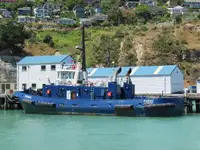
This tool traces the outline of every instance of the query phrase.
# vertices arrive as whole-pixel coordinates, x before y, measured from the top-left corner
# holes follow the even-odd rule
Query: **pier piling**
[[[14,99],[12,96],[4,94],[1,94],[0,97],[0,109],[8,110],[17,109],[22,109],[20,103],[19,104],[18,100]]]

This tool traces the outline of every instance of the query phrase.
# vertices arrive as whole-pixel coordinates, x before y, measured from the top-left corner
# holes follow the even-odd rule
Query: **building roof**
[[[200,0],[186,0],[183,2],[200,2]]]
[[[21,7],[23,8],[18,8],[18,10],[31,10],[31,8],[29,7]]]
[[[164,66],[138,66],[122,67],[122,71],[121,72],[118,76],[125,76],[127,72],[131,67],[132,71],[130,75],[131,76],[140,76],[157,75],[170,75],[174,70],[177,66],[178,65],[168,65]],[[89,74],[89,77],[103,77],[107,76],[108,77],[113,75],[114,71],[115,71],[120,67],[117,67],[113,68],[88,68],[87,70]]]
[[[68,57],[68,55],[46,55],[42,56],[29,56],[24,58],[17,63],[17,64],[22,65],[26,65],[41,64],[45,64],[58,63],[62,62],[64,59]]]
[[[85,6],[80,5],[76,5],[73,9],[74,11],[78,8],[86,9],[83,7]]]

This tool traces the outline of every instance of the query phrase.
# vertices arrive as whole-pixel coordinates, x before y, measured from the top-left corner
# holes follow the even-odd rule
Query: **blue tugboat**
[[[159,97],[151,98],[140,96],[135,96],[135,87],[130,78],[131,68],[128,71],[126,75],[126,80],[122,83],[117,83],[117,75],[122,71],[121,67],[115,72],[111,80],[107,84],[107,86],[99,86],[88,84],[87,79],[87,74],[85,62],[85,55],[84,32],[84,26],[82,26],[82,65],[79,63],[77,63],[76,67],[70,66],[66,67],[62,70],[58,70],[58,78],[57,82],[52,85],[46,85],[40,90],[35,91],[31,89],[24,89],[24,91],[18,91],[14,94],[19,100],[25,113],[46,114],[52,114],[85,115],[106,115],[129,116],[140,116],[161,117],[181,116],[184,112],[184,97]]]

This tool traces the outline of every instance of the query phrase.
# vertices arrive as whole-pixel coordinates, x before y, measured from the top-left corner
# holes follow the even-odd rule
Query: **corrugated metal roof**
[[[139,67],[135,73],[131,75],[150,75],[154,74],[154,73],[158,67],[159,66],[151,66],[145,67],[147,66],[143,66]]]
[[[168,65],[170,66],[162,66],[164,67],[160,70],[159,75],[170,74],[171,74],[173,70],[174,70],[176,66],[172,65]]]
[[[44,64],[55,63],[59,63],[65,59],[65,58],[69,56],[67,55],[46,55],[42,56],[29,56],[24,58],[17,63],[17,64],[21,65],[36,64]]]
[[[90,72],[96,68],[87,68],[87,71]]]
[[[134,66],[126,67],[122,67],[122,70],[119,76],[125,76],[129,68],[133,69],[132,70],[131,76],[154,75],[170,75],[177,66],[178,65],[167,65],[165,66]],[[91,78],[92,77],[101,77],[108,76],[106,77],[113,75],[114,71],[115,71],[120,67],[116,67],[114,68],[88,68],[87,70],[89,73]]]
[[[113,68],[99,68],[90,76],[109,76],[113,74]]]

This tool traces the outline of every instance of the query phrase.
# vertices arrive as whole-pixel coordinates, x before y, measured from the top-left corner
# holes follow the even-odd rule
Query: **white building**
[[[60,13],[60,5],[51,3],[44,3],[43,5],[35,8],[34,10],[34,14],[36,18],[48,18],[52,15],[54,15],[58,13],[59,11]]]
[[[35,22],[35,20],[36,22],[35,17],[25,16],[18,16],[18,22],[21,23],[28,23]]]
[[[187,6],[191,8],[198,8],[196,9],[200,8],[200,0],[185,0],[183,4],[185,6]]]
[[[99,13],[100,14],[96,14],[90,18],[92,19],[90,20],[97,21],[104,21],[108,19],[108,15],[101,14]]]
[[[57,23],[60,24],[68,25],[72,25],[76,24],[76,21],[72,19],[68,18],[61,18],[57,20]]]
[[[34,14],[36,18],[46,18],[51,17],[49,16],[53,13],[51,11],[42,7],[38,7],[34,9]]]
[[[13,94],[11,93],[13,92],[17,89],[16,78],[16,68],[13,67],[10,63],[6,63],[0,60],[0,94],[5,94],[5,93],[9,94]]]
[[[154,0],[140,0],[139,3],[140,4],[144,4],[150,6],[155,6],[156,5],[156,1]]]
[[[165,94],[171,94],[176,92],[183,91],[184,87],[184,76],[183,74],[177,65],[169,65],[167,66],[150,66],[130,67],[122,67],[122,71],[121,72],[118,76],[118,82],[123,81],[125,80],[125,76],[129,68],[132,68],[132,72],[130,75],[132,81],[135,86],[135,90],[136,94],[161,94],[162,92]],[[111,77],[116,69],[117,68],[88,68],[89,75],[88,73],[88,75],[89,81],[94,82],[108,82],[110,75]]]
[[[200,93],[200,79],[199,77],[196,81],[196,87],[197,93]]]
[[[79,21],[80,19],[80,24],[90,25],[92,22],[91,18],[80,18]]]
[[[187,13],[187,9],[181,6],[175,6],[177,7],[169,8],[168,9],[169,13],[172,15],[182,15],[186,13]]]
[[[25,87],[29,88],[30,87],[34,89],[42,88],[43,85],[46,84],[54,83],[57,77],[57,73],[56,70],[60,69],[65,65],[74,63],[72,58],[70,56],[66,55],[56,55],[58,56],[53,55],[51,56],[32,56],[23,58],[22,60],[17,63],[17,89],[20,90],[22,90],[24,86]]]
[[[49,2],[43,4],[45,5],[41,6],[45,9],[50,10],[54,13],[60,12],[60,9],[61,5],[52,3],[47,3]]]

